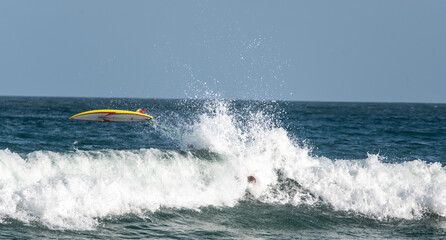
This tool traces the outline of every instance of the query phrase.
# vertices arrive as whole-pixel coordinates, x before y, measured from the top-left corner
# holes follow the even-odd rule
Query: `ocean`
[[[301,102],[206,99],[140,99],[29,97],[0,97],[0,239],[300,239],[446,239],[446,104]],[[103,123],[68,120],[71,115],[94,109],[112,109],[135,110],[142,107],[157,121],[140,123]],[[248,182],[249,175],[255,177],[256,183]]]

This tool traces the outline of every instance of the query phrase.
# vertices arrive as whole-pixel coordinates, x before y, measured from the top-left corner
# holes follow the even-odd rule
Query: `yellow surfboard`
[[[153,117],[143,113],[144,109],[141,113],[139,110],[137,111],[115,110],[107,109],[103,109],[99,110],[93,110],[80,113],[73,116],[68,119],[84,121],[103,122],[137,122],[152,121]]]

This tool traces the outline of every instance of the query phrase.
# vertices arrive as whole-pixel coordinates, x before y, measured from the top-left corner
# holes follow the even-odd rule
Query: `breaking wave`
[[[379,219],[388,218],[416,219],[430,213],[446,217],[446,170],[438,163],[429,164],[420,160],[397,163],[384,163],[379,155],[370,155],[365,159],[336,160],[312,155],[311,149],[289,136],[286,130],[273,121],[274,117],[260,110],[247,109],[238,112],[233,110],[230,102],[216,101],[210,102],[191,129],[198,138],[184,140],[186,145],[194,145],[192,150],[166,150],[154,149],[81,151],[63,152],[37,151],[24,155],[0,149],[0,222],[10,218],[29,223],[35,221],[42,223],[51,228],[70,229],[94,229],[99,223],[100,219],[129,213],[143,216],[148,212],[154,212],[164,208],[187,209],[199,210],[203,207],[234,207],[240,200],[251,199],[271,204],[311,205],[326,204],[340,211],[349,211]],[[255,184],[247,182],[247,176],[254,176],[257,180]]]

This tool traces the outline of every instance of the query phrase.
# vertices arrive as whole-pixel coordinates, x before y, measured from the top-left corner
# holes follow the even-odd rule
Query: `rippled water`
[[[311,238],[337,239],[376,238],[441,238],[446,236],[446,156],[446,104],[336,103],[206,100],[180,100],[65,98],[0,97],[0,238],[100,238],[255,238],[278,239]],[[68,120],[71,115],[93,109],[115,109],[134,110],[144,107],[162,126],[151,123],[99,123]],[[247,181],[248,175],[257,178],[255,185]]]

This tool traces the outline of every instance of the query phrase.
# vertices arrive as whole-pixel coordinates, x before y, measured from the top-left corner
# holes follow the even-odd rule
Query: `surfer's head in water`
[[[248,176],[247,180],[248,178],[248,183],[252,183],[254,186],[256,183],[256,178],[253,176]]]

